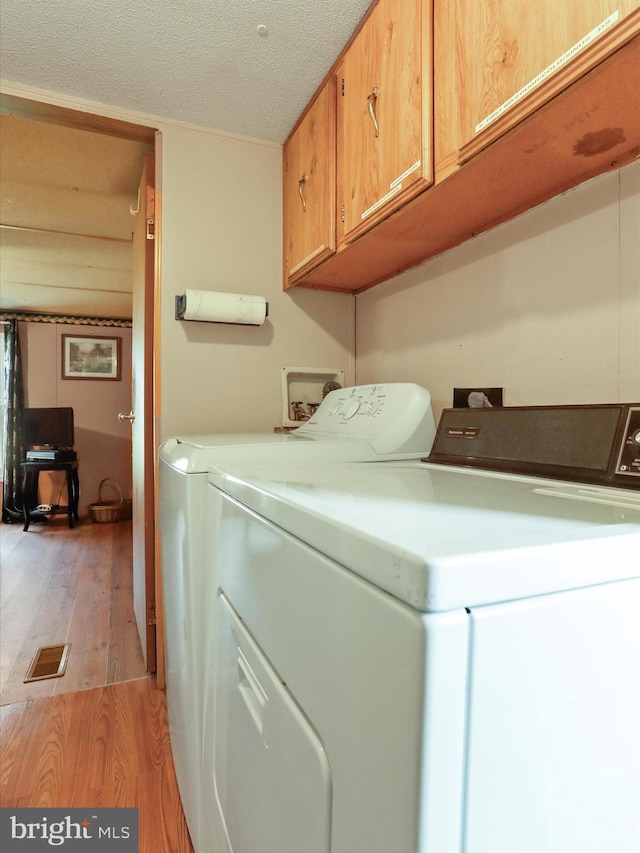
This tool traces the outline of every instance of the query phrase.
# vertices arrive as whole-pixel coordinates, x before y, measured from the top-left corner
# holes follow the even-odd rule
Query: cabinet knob
[[[379,138],[379,126],[376,114],[376,104],[378,96],[378,87],[374,86],[367,98],[368,106],[368,111],[374,127],[375,137]]]

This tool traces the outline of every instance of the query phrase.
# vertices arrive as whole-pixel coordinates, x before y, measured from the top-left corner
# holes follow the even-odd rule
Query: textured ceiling
[[[132,304],[132,254],[131,235],[134,223],[129,208],[137,204],[137,192],[144,156],[151,146],[105,135],[12,116],[2,115],[0,128],[0,309],[94,316],[131,317]]]
[[[279,143],[284,141],[301,112],[357,26],[372,0],[152,0],[2,0],[0,7],[0,71],[5,82],[24,85],[227,132]]]

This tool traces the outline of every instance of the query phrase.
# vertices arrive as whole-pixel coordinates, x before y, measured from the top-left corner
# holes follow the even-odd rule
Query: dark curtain
[[[16,523],[23,520],[22,507],[22,476],[20,464],[24,459],[21,437],[22,431],[22,414],[24,406],[23,380],[18,331],[18,320],[12,319],[6,324],[4,332],[4,363],[6,398],[6,403],[4,416],[5,466],[3,482],[3,496],[2,519],[3,523]]]

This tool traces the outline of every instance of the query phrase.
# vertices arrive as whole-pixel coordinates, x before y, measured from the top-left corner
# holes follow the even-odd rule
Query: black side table
[[[78,462],[76,460],[64,462],[38,461],[30,461],[21,463],[23,471],[23,503],[24,531],[29,530],[30,514],[37,506],[39,473],[43,471],[57,471],[61,470],[66,472],[67,498],[67,506],[57,511],[67,513],[69,529],[74,527],[74,521],[79,519],[78,513],[79,493]]]

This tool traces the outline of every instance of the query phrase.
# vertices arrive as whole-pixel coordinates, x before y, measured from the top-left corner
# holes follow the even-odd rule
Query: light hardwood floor
[[[84,518],[73,530],[68,528],[65,516],[58,516],[43,524],[32,524],[25,534],[21,525],[0,525],[2,559],[0,574],[0,705],[116,683],[143,676],[145,671],[132,605],[132,558],[131,521],[100,525]],[[62,677],[24,684],[23,680],[33,656],[40,646],[71,643],[66,672]]]
[[[170,749],[164,693],[156,688],[155,677],[146,675],[132,609],[131,523],[96,524],[86,519],[71,531],[63,515],[23,532],[21,525],[0,525],[1,564],[0,581],[0,804],[4,807],[139,807],[141,853],[193,853],[178,793]],[[72,643],[65,676],[26,684],[21,683],[38,646],[68,642]]]
[[[148,677],[76,693],[70,693],[4,706],[0,710],[0,804],[4,807],[61,807],[66,808],[135,807],[139,809],[140,853],[193,853],[179,797],[170,750],[164,693],[156,689],[153,676]]]

